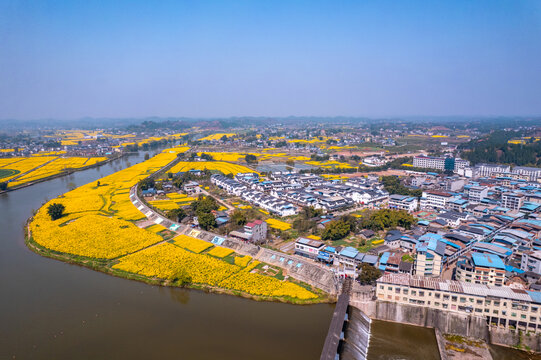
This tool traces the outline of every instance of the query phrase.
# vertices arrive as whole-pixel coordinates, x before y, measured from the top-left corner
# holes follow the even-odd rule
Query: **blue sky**
[[[424,1],[148,1],[0,1],[0,118],[28,119],[45,118],[178,116],[195,117],[266,116],[314,115],[321,116],[500,115],[541,115],[541,1],[516,0]]]

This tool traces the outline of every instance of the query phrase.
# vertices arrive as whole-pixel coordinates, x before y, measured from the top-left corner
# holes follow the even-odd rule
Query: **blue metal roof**
[[[524,271],[515,267],[509,265],[505,265],[505,270],[509,272],[517,273],[519,274],[524,273]]]
[[[539,204],[527,202],[526,202],[521,206],[520,210],[534,211],[540,207],[541,205]]]
[[[367,254],[363,257],[362,261],[363,263],[367,263],[373,265],[375,265],[376,264],[378,260],[378,256],[374,255]]]
[[[541,292],[527,291],[528,295],[530,295],[530,296],[535,303],[541,304]]]
[[[386,253],[383,253],[379,261],[381,265],[382,264],[386,264],[390,256],[390,253],[388,252],[384,252]]]
[[[449,245],[460,250],[461,248],[460,246],[456,244],[445,239],[442,239],[441,241],[448,245]]]
[[[471,254],[473,262],[477,266],[488,267],[490,268],[505,269],[505,265],[499,256],[492,254],[487,254],[473,253]]]
[[[441,240],[443,239],[441,235],[433,233],[427,233],[418,238],[421,241],[429,241],[434,239],[435,240]]]
[[[529,219],[520,219],[522,220],[518,220],[518,222],[523,223],[527,223],[532,224],[537,226],[541,226],[541,220]]]
[[[357,252],[359,251],[352,247],[345,247],[340,253],[341,256],[343,256],[351,258],[355,258],[355,256],[359,253]]]

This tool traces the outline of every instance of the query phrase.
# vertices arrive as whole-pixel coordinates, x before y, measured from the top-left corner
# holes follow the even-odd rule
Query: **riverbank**
[[[117,156],[111,157],[106,160],[90,165],[84,167],[61,172],[57,174],[52,175],[38,179],[25,183],[12,187],[8,187],[6,190],[0,191],[0,194],[6,193],[17,190],[34,185],[40,183],[58,178],[70,175],[77,172],[87,170],[94,168],[99,167],[116,160],[120,159],[127,154],[122,154]]]
[[[87,257],[64,253],[49,249],[35,242],[31,235],[28,223],[25,228],[25,242],[28,248],[38,255],[87,268],[120,278],[142,282],[151,285],[179,288],[186,288],[205,291],[210,293],[231,295],[258,301],[278,302],[299,305],[303,305],[327,303],[335,303],[336,299],[323,291],[297,281],[291,281],[298,285],[309,289],[318,296],[314,299],[300,299],[292,297],[277,297],[256,295],[241,291],[203,284],[188,283],[180,284],[172,280],[146,276],[116,269],[112,267],[116,263],[116,259],[112,260],[108,259],[95,259]]]

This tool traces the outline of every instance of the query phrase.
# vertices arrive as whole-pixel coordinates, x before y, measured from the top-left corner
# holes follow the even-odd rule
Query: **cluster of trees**
[[[411,189],[405,186],[401,183],[399,178],[391,175],[392,176],[382,176],[380,181],[384,184],[384,189],[391,194],[395,194],[418,197],[422,196],[422,189]]]
[[[210,154],[202,153],[201,152],[200,158],[205,160],[208,161],[213,161],[214,159]],[[190,152],[189,156],[189,160],[192,161],[197,157],[197,153],[195,152]]]
[[[321,155],[321,156],[314,153],[312,153],[310,157],[312,161],[325,161],[329,159],[329,155],[327,154]]]
[[[239,209],[237,209],[231,214],[230,219],[231,223],[235,226],[244,226],[247,222],[247,218],[245,212]]]
[[[541,166],[541,143],[533,138],[526,139],[526,144],[509,144],[508,141],[517,138],[531,134],[526,134],[519,131],[512,131],[498,130],[493,132],[480,139],[473,139],[466,143],[459,145],[462,151],[461,156],[465,159],[469,160],[472,164],[481,163],[500,163],[518,166]]]
[[[151,178],[147,178],[142,180],[139,182],[139,188],[141,188],[143,190],[147,190],[155,187],[155,180]]]
[[[510,144],[506,142],[496,142],[488,140],[480,143],[476,143],[469,151],[462,151],[462,157],[468,160],[473,164],[486,162],[491,163],[500,163],[518,166],[541,166],[541,143],[538,141],[533,143],[533,139],[529,139],[529,143],[523,144]]]
[[[181,222],[187,215],[185,210],[184,209],[179,207],[179,208],[167,211],[166,215],[169,219],[177,222]]]
[[[258,161],[256,156],[251,154],[247,154],[245,157],[245,161],[249,164],[254,164],[258,162]]]
[[[191,209],[197,217],[200,227],[205,230],[208,230],[217,226],[214,215],[212,213],[213,210],[217,210],[219,207],[216,201],[213,197],[200,195],[199,198],[191,203]]]
[[[323,232],[322,236],[321,236],[323,240],[339,240],[347,236],[352,230],[352,223],[349,222],[343,219],[338,220],[333,220],[328,223]]]
[[[168,176],[171,180],[174,186],[175,186],[180,189],[183,185],[184,183],[195,180],[200,181],[209,179],[212,174],[210,171],[205,169],[206,170],[203,170],[201,175],[196,175],[189,172],[185,172],[180,175],[176,176],[175,177],[172,173],[168,173]]]
[[[380,209],[362,216],[359,219],[358,227],[364,229],[368,229],[376,231],[399,227],[409,229],[418,221],[410,214],[404,210]]]
[[[6,182],[0,182],[0,191],[5,191],[7,188],[8,187],[8,183]]]
[[[136,152],[140,150],[146,151],[162,146],[164,146],[169,143],[174,142],[174,140],[171,140],[163,139],[161,140],[157,140],[151,141],[147,143],[143,143],[142,145],[136,144],[138,143],[128,145],[125,147],[126,151],[131,152]]]
[[[362,285],[374,285],[376,281],[382,274],[380,270],[366,263],[362,263],[360,267],[360,273],[358,279]]]
[[[381,209],[374,211],[367,211],[359,218],[347,215],[335,220],[330,221],[326,226],[321,237],[325,240],[339,240],[358,230],[365,229],[369,229],[375,231],[390,229],[398,227],[409,229],[417,222],[413,216],[404,210]],[[302,229],[301,225],[303,220],[297,219],[293,224],[294,229]]]
[[[300,234],[305,234],[309,232],[315,232],[317,225],[316,218],[323,214],[321,209],[315,209],[312,207],[304,207],[301,211],[298,216],[294,221],[292,225],[293,229],[297,230]]]

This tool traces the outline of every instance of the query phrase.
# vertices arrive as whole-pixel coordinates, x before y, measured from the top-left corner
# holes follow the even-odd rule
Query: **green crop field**
[[[19,170],[9,169],[0,169],[0,179],[4,179],[3,178],[15,175],[20,172]]]

